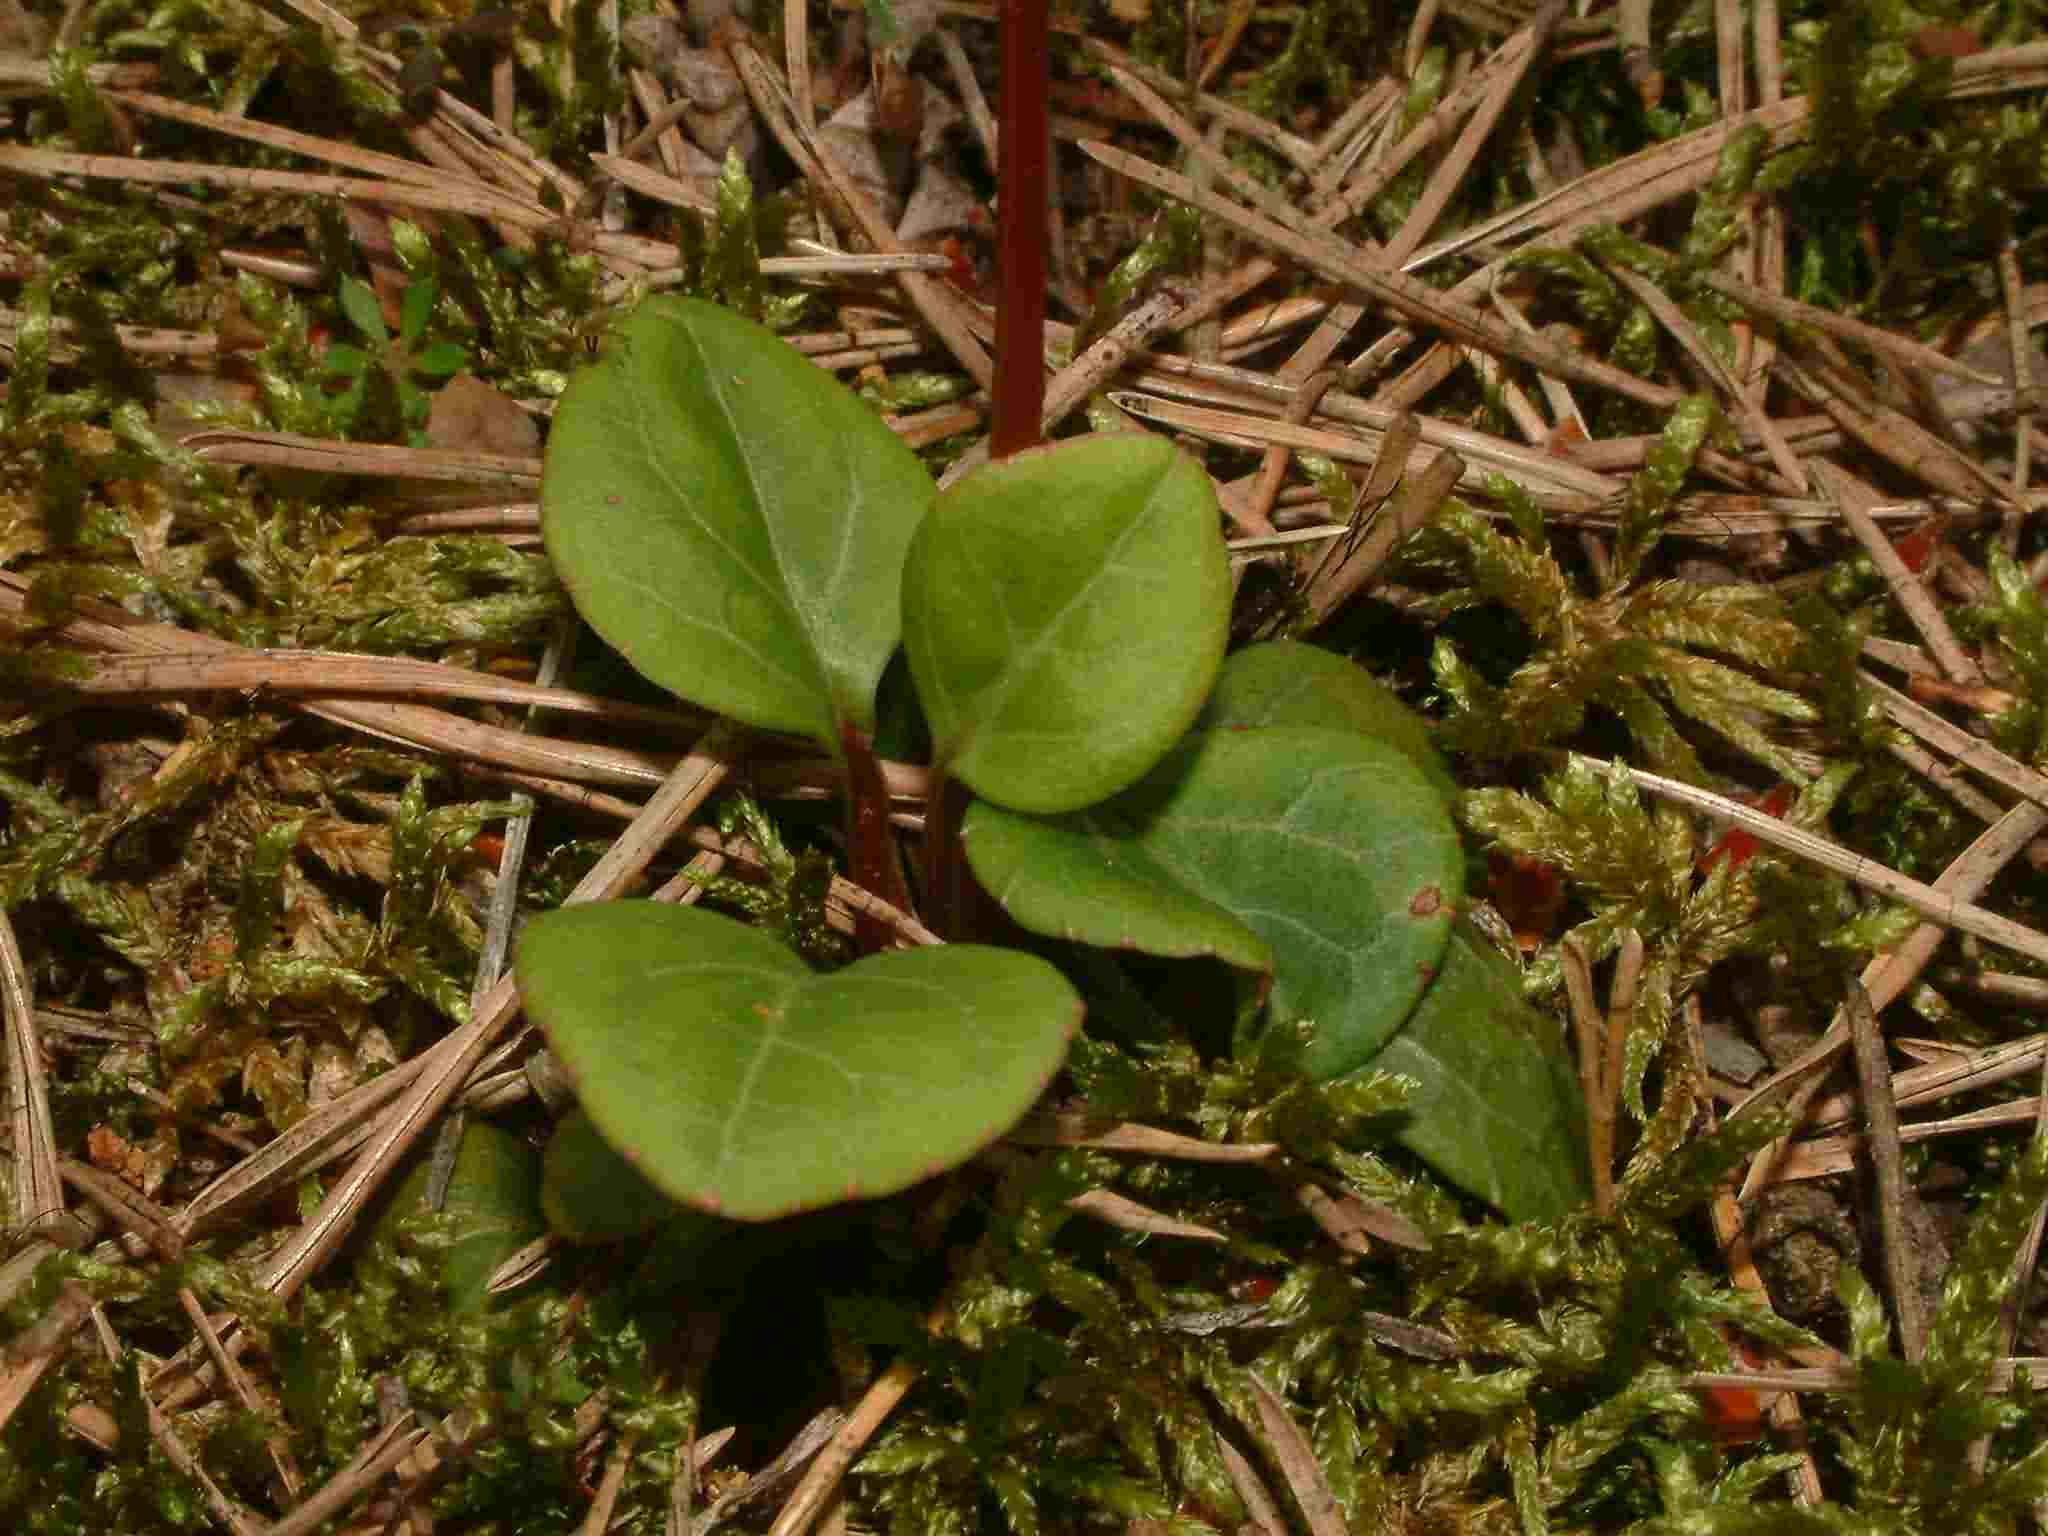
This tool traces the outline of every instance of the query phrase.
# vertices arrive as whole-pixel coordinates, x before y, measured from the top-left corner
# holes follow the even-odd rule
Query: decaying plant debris
[[[982,458],[991,346],[993,4],[384,5],[292,0],[43,6],[0,0],[2,234],[0,956],[13,1230],[0,1277],[0,1519],[19,1531],[956,1530],[1987,1531],[2048,1526],[2039,1251],[2048,1162],[2042,833],[2048,829],[2048,549],[2039,535],[2047,54],[2031,4],[1422,5],[1086,0],[1054,16],[1055,232],[1045,424],[1167,432],[1202,454],[1233,526],[1239,636],[1301,635],[1358,657],[1429,713],[1456,767],[1492,918],[1575,1040],[1597,1157],[1595,1205],[1555,1227],[1503,1225],[1388,1149],[1396,1084],[1316,1092],[1205,1058],[1182,1027],[1204,984],[1106,970],[1055,1101],[969,1170],[876,1206],[766,1227],[686,1271],[656,1246],[483,1245],[464,1213],[396,1215],[388,1191],[476,1177],[465,1120],[516,1146],[556,1110],[503,963],[516,910],[674,879],[825,958],[859,912],[922,944],[922,926],[830,872],[831,765],[770,747],[747,759],[750,794],[692,822],[731,766],[713,739],[575,632],[537,543],[538,419],[640,293],[678,287],[756,316],[860,391],[938,469]],[[921,773],[888,767],[898,821],[918,824]]]

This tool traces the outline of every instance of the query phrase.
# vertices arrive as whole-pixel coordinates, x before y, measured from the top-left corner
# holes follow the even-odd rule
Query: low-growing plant
[[[380,303],[372,287],[358,279],[344,277],[339,288],[339,306],[363,344],[333,343],[326,351],[328,373],[349,381],[335,405],[346,422],[379,422],[389,417],[415,439],[420,439],[432,401],[421,380],[446,380],[469,361],[460,345],[448,340],[423,344],[440,290],[432,276],[421,275],[407,284],[400,302],[399,328],[395,337],[387,327]]]
[[[1028,450],[978,469],[944,492],[868,407],[765,330],[698,300],[653,299],[621,324],[602,362],[574,379],[556,415],[543,480],[543,527],[549,553],[585,620],[644,674],[684,699],[755,729],[809,737],[846,770],[851,874],[872,891],[906,900],[873,743],[878,682],[900,639],[931,740],[923,899],[935,927],[967,937],[958,856],[1014,922],[1044,938],[1159,957],[1221,960],[1239,979],[1231,1055],[1273,1084],[1391,1068],[1417,1085],[1403,1140],[1450,1179],[1517,1216],[1561,1217],[1585,1190],[1576,1091],[1555,1030],[1519,1002],[1514,971],[1456,926],[1466,862],[1447,808],[1452,787],[1419,722],[1357,666],[1305,645],[1258,646],[1224,662],[1230,582],[1208,475],[1162,439],[1107,433]],[[589,1124],[662,1192],[697,1208],[754,1220],[901,1188],[970,1157],[1019,1118],[1058,1071],[1083,1009],[1074,985],[1041,952],[974,942],[870,954],[820,974],[773,935],[706,911],[627,900],[544,914],[526,928],[517,963],[529,1008],[576,1079]]]

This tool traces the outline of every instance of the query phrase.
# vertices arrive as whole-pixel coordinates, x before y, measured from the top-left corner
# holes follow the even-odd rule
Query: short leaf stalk
[[[971,797],[964,786],[935,769],[928,780],[923,841],[924,918],[933,931],[952,942],[979,938],[977,887],[960,843],[960,831]]]
[[[889,823],[890,803],[887,787],[870,738],[850,721],[842,721],[839,728],[841,752],[847,770],[847,839],[850,874],[854,882],[907,913],[912,908],[893,831]],[[863,912],[856,915],[855,946],[861,954],[879,953],[895,939],[889,925]]]

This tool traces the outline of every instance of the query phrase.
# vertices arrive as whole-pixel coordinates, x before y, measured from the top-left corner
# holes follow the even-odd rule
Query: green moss
[[[1450,710],[1441,742],[1454,752],[1498,760],[1566,743],[1583,730],[1594,707],[1620,718],[1650,767],[1683,777],[1699,777],[1697,750],[1678,727],[1681,720],[1703,727],[1736,749],[1798,782],[1808,774],[1760,722],[1805,723],[1815,714],[1803,696],[1761,679],[1783,676],[1802,655],[1802,637],[1772,593],[1752,586],[1701,587],[1669,579],[1629,587],[1632,574],[1661,535],[1662,512],[1684,480],[1710,419],[1704,410],[1681,410],[1619,510],[1620,530],[1609,590],[1596,598],[1581,597],[1547,546],[1505,537],[1458,502],[1449,502],[1413,552],[1418,567],[1442,571],[1458,582],[1438,602],[1439,612],[1497,603],[1515,614],[1532,640],[1531,651],[1502,687],[1487,681],[1448,639],[1439,639],[1432,663]]]

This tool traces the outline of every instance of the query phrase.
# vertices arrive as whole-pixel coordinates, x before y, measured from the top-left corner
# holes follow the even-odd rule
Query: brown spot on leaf
[[[1433,916],[1441,910],[1443,903],[1441,888],[1435,885],[1429,885],[1417,891],[1411,899],[1409,906],[1410,915],[1419,918]]]

